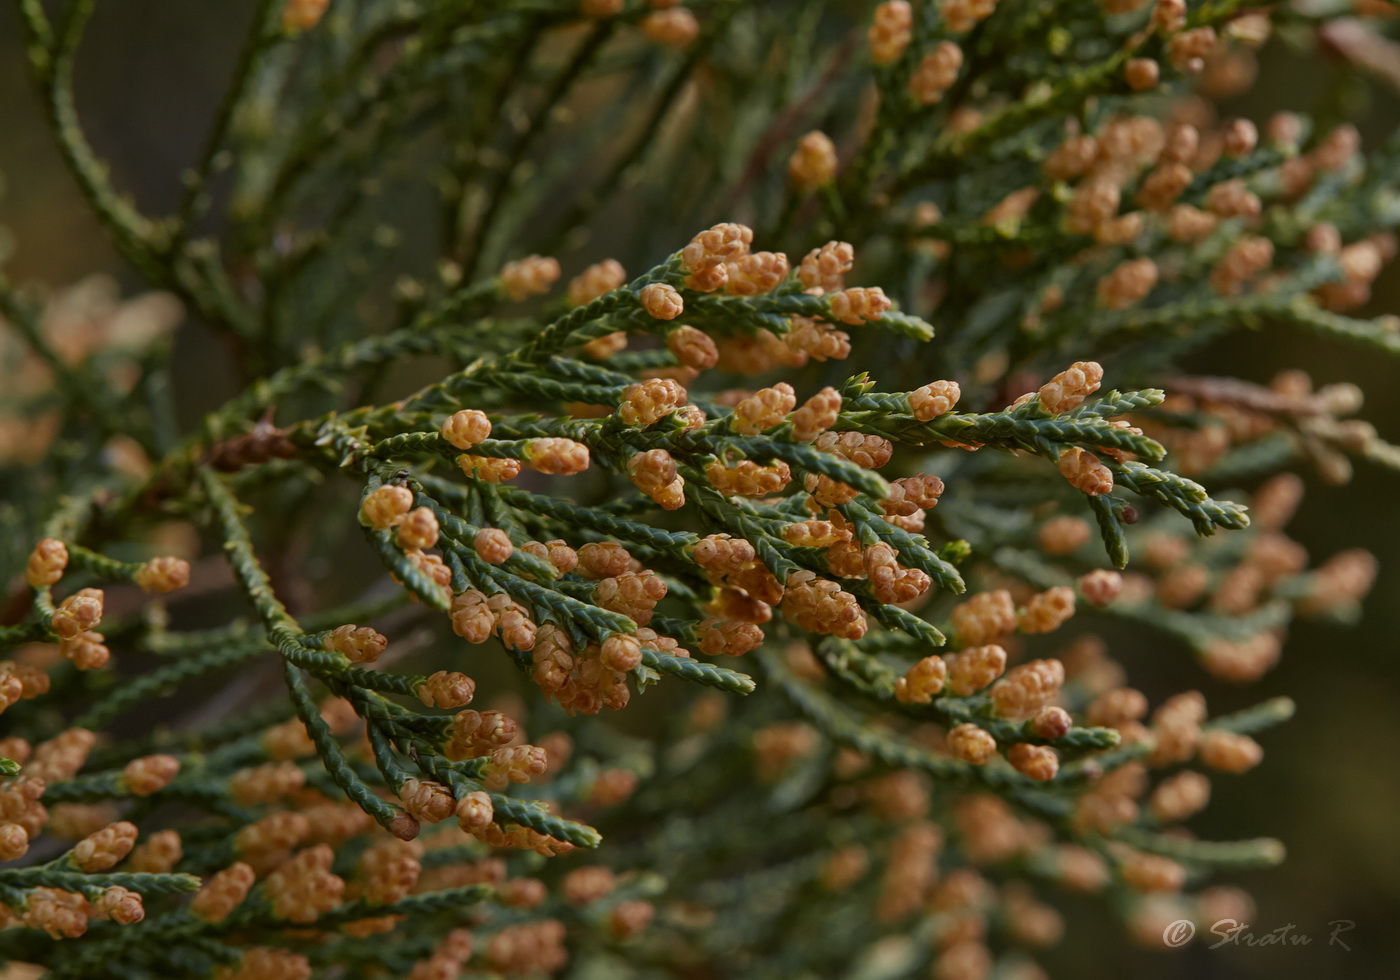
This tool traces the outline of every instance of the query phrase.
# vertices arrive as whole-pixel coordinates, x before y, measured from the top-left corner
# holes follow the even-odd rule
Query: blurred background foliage
[[[1289,530],[1317,559],[1353,546],[1371,549],[1382,564],[1361,625],[1347,629],[1300,621],[1292,627],[1281,664],[1245,693],[1210,689],[1213,710],[1224,712],[1282,693],[1298,701],[1295,720],[1269,735],[1268,762],[1245,779],[1217,781],[1211,806],[1195,825],[1204,838],[1231,838],[1244,829],[1283,840],[1290,857],[1280,868],[1237,875],[1258,902],[1256,935],[1289,924],[1311,944],[1210,950],[1197,943],[1178,952],[1138,948],[1091,902],[1066,896],[1067,938],[1041,961],[1056,976],[1161,978],[1270,977],[1345,978],[1391,976],[1400,957],[1400,770],[1400,668],[1400,519],[1395,512],[1400,490],[1395,474],[1361,465],[1349,484],[1334,487],[1307,473],[1309,499]],[[252,4],[127,0],[98,6],[77,70],[78,100],[90,141],[146,213],[166,213],[179,205],[179,186],[170,179],[197,158],[206,126],[233,68]],[[16,17],[8,5],[0,13],[0,253],[24,243],[6,262],[15,281],[39,280],[57,288],[95,274],[113,277],[126,293],[142,286],[112,251],[63,166],[27,80]],[[1366,392],[1365,416],[1388,441],[1400,439],[1400,373],[1393,361],[1303,333],[1266,328],[1232,335],[1193,355],[1189,368],[1265,382],[1283,368],[1305,368],[1318,385],[1350,379]],[[1392,88],[1357,85],[1354,74],[1324,57],[1302,58],[1273,41],[1260,54],[1258,79],[1250,90],[1222,103],[1221,112],[1259,120],[1284,107],[1355,120],[1367,142],[1378,142],[1400,126],[1400,101]],[[215,338],[194,328],[177,332],[176,368],[181,413],[192,420],[238,391]],[[1137,632],[1130,644],[1109,642],[1151,701],[1204,683],[1199,666],[1160,639]],[[609,241],[605,228],[586,246],[589,254],[630,258],[658,254],[705,222],[658,222],[659,249],[648,242]],[[1377,283],[1371,304],[1357,316],[1400,311],[1400,280],[1388,272]],[[1329,921],[1355,920],[1347,951],[1328,944]],[[664,710],[666,699],[654,696],[621,717],[624,725],[643,722],[637,713]],[[385,206],[412,207],[431,198],[413,193],[410,176],[404,196]],[[616,208],[636,207],[641,193],[623,195]]]

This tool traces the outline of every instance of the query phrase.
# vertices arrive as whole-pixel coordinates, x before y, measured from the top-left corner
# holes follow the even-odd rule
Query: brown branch
[[[721,213],[732,213],[748,190],[769,168],[769,159],[777,149],[788,141],[792,130],[812,105],[838,80],[861,39],[857,34],[851,34],[834,53],[831,63],[808,93],[777,116],[757,142],[743,171],[729,190],[720,197],[722,202]]]

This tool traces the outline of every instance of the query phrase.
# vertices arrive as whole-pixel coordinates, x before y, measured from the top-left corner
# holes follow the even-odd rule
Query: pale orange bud
[[[499,276],[502,289],[510,300],[519,301],[533,295],[540,295],[548,292],[553,283],[558,280],[561,271],[557,259],[533,255],[524,259],[507,263],[502,269]]]
[[[431,508],[425,506],[412,509],[398,526],[397,539],[399,546],[405,549],[424,550],[436,546],[440,531],[438,520]]]
[[[174,557],[156,557],[143,564],[134,577],[135,583],[148,593],[168,593],[187,586],[190,579],[190,565],[186,560]]]
[[[819,131],[810,131],[801,138],[788,163],[788,177],[793,186],[802,191],[810,191],[829,183],[834,179],[837,167],[836,147],[829,137]]]
[[[329,0],[286,0],[281,16],[282,30],[288,33],[298,33],[310,30],[319,23],[329,5]]]
[[[1090,495],[1102,495],[1111,492],[1114,486],[1112,473],[1098,459],[1094,454],[1074,446],[1060,457],[1058,468],[1067,481],[1081,491]]]
[[[477,410],[461,410],[448,417],[443,423],[440,429],[440,436],[456,448],[467,450],[489,438],[492,430],[492,425],[485,413]]]
[[[429,707],[454,708],[465,706],[472,701],[475,691],[475,682],[468,676],[459,672],[439,670],[428,676],[424,683],[417,688],[417,693],[421,701]]]
[[[678,291],[672,286],[662,283],[651,283],[643,288],[638,295],[639,302],[649,315],[658,320],[672,320],[680,316],[684,310],[684,303]]]
[[[992,736],[972,723],[964,723],[956,726],[947,733],[946,744],[949,751],[956,759],[976,765],[983,765],[996,753],[996,742]]]
[[[370,627],[361,627],[350,624],[345,624],[331,631],[323,641],[323,647],[328,650],[338,652],[354,663],[374,662],[387,648],[388,639]]]
[[[122,780],[128,790],[135,796],[148,796],[166,787],[175,778],[181,767],[179,760],[172,755],[153,755],[133,760],[124,767]]]
[[[26,572],[26,580],[31,587],[36,588],[51,586],[60,580],[69,560],[69,554],[64,543],[52,537],[40,540],[29,557]]]

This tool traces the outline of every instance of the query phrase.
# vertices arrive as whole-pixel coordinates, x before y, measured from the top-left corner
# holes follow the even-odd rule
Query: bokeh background
[[[1197,944],[1175,953],[1138,948],[1092,903],[1069,904],[1067,938],[1043,961],[1056,977],[1339,978],[1394,976],[1400,956],[1400,574],[1400,474],[1360,466],[1350,484],[1330,487],[1308,473],[1309,499],[1291,531],[1317,560],[1349,547],[1367,547],[1381,558],[1381,573],[1359,626],[1347,629],[1301,622],[1293,628],[1281,665],[1247,692],[1221,691],[1180,651],[1144,638],[1137,649],[1114,647],[1149,698],[1204,684],[1214,710],[1225,711],[1283,693],[1296,699],[1299,712],[1291,723],[1264,736],[1266,764],[1242,778],[1216,780],[1212,804],[1197,826],[1202,835],[1220,839],[1269,834],[1286,842],[1290,857],[1283,867],[1239,876],[1259,904],[1253,931],[1260,935],[1284,925],[1313,939],[1309,945],[1207,949]],[[99,6],[79,60],[77,96],[90,140],[147,213],[163,213],[178,204],[178,173],[197,157],[204,128],[232,67],[250,4],[124,0]],[[10,277],[62,286],[97,272],[111,274],[129,291],[142,286],[107,245],[58,158],[26,78],[15,13],[7,3],[0,11],[0,242]],[[1320,384],[1351,379],[1368,394],[1364,416],[1390,441],[1400,441],[1400,363],[1291,331],[1268,328],[1231,337],[1194,357],[1193,369],[1265,381],[1282,368],[1302,367]],[[1359,122],[1365,139],[1380,140],[1400,126],[1400,105],[1393,91],[1355,86],[1325,57],[1302,58],[1273,43],[1263,51],[1256,86],[1222,110],[1261,121],[1279,107],[1343,109]],[[177,350],[187,381],[178,391],[191,418],[232,392],[233,380],[221,376],[213,348],[196,328],[183,332]],[[1383,273],[1369,313],[1400,312],[1400,276]],[[1344,937],[1351,951],[1327,943],[1333,920],[1356,922]]]

